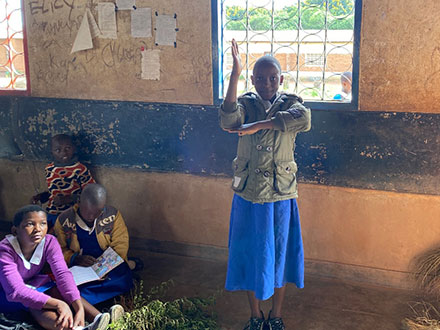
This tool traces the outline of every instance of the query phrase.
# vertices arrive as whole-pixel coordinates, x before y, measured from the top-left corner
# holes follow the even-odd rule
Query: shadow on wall
[[[0,202],[0,221],[5,220],[6,218],[6,211],[3,203],[3,199],[1,197]],[[2,179],[0,176],[0,196],[2,196],[3,188],[4,184]]]

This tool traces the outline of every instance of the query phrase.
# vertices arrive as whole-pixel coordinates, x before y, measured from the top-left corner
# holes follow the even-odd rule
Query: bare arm
[[[227,102],[233,103],[237,101],[237,88],[239,79],[242,69],[242,65],[241,63],[239,51],[237,43],[234,38],[233,40],[232,38],[232,44],[231,48],[233,60],[233,66],[232,70],[225,100]]]
[[[239,136],[256,134],[255,133],[257,132],[264,129],[274,129],[273,123],[271,119],[266,119],[268,120],[264,120],[251,123],[247,124],[243,124],[243,125],[235,129],[228,129],[228,132],[233,133],[238,133]]]

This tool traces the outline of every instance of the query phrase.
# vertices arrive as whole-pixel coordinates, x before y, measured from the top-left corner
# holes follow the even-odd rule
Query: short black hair
[[[39,205],[35,205],[32,204],[21,207],[16,213],[15,213],[13,221],[13,225],[16,227],[18,227],[21,223],[25,217],[28,213],[37,212],[42,212],[46,213]]]
[[[73,144],[73,140],[71,136],[66,134],[56,134],[58,135],[54,135],[51,140],[53,144],[54,141],[61,142],[68,142],[72,144]]]
[[[255,62],[253,69],[254,73],[259,66],[264,65],[270,64],[276,66],[281,74],[282,72],[281,65],[279,61],[274,57],[270,55],[266,55],[261,57]]]
[[[80,203],[83,202],[87,202],[95,206],[102,204],[105,204],[107,195],[106,189],[101,185],[96,183],[92,183],[85,186],[85,187],[81,193],[80,198]]]

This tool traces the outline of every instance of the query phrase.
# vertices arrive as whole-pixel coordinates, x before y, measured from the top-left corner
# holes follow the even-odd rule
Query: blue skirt
[[[299,215],[296,199],[285,200],[271,203],[257,204],[248,201],[234,194],[231,211],[229,239],[229,250],[228,267],[225,288],[232,291],[239,290],[254,291],[257,299],[266,300],[274,294],[274,289],[283,287],[287,282],[293,283],[299,288],[304,288],[304,257]]]
[[[124,262],[118,266],[106,275],[103,280],[90,282],[79,286],[78,288],[82,297],[93,305],[99,303],[130,291],[133,286],[132,272],[126,262]]]

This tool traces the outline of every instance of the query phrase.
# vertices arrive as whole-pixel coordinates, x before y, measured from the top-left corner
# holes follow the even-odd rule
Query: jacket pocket
[[[239,158],[238,157],[234,159],[233,164],[233,172],[234,174],[232,182],[232,189],[237,192],[240,192],[244,190],[249,174],[248,163],[249,161],[245,159]]]
[[[280,161],[275,164],[276,165],[274,179],[274,188],[278,193],[282,195],[286,195],[294,193],[296,189],[296,176],[297,166],[294,161]]]

